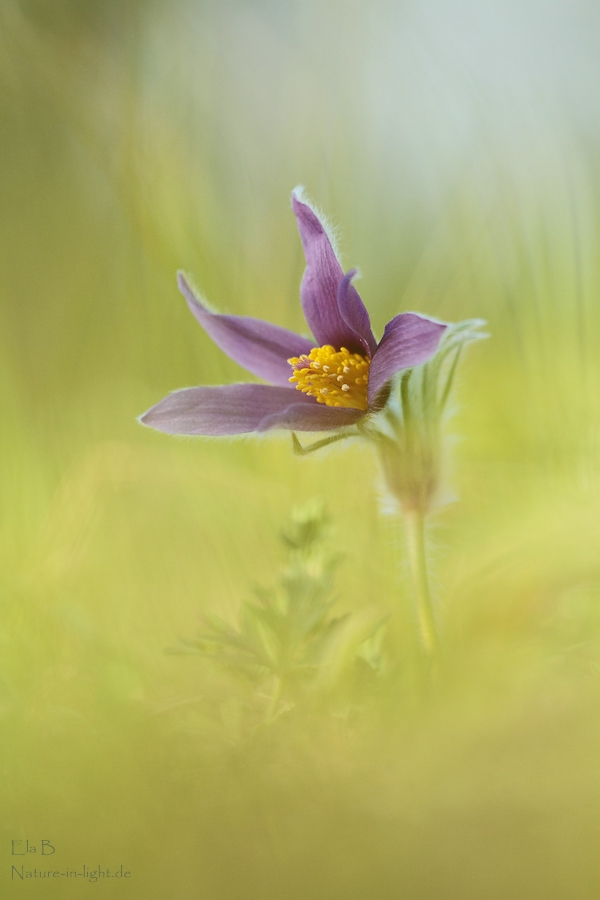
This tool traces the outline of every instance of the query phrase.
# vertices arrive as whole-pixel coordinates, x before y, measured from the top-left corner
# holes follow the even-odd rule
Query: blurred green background
[[[0,370],[1,374],[0,663],[2,894],[53,898],[69,894],[210,900],[336,900],[528,898],[590,900],[600,893],[600,519],[599,440],[600,8],[587,1],[370,0],[2,0],[0,7]],[[175,270],[183,267],[218,308],[305,330],[297,295],[304,263],[288,198],[298,182],[339,227],[345,263],[362,269],[361,291],[379,335],[390,316],[409,308],[452,321],[474,316],[487,318],[491,339],[470,349],[456,385],[444,495],[429,534],[439,619],[448,658],[436,692],[418,686],[418,642],[404,570],[402,525],[386,508],[373,455],[359,444],[302,460],[292,456],[289,435],[226,442],[171,438],[139,427],[135,417],[175,388],[248,378],[196,326],[176,288]],[[202,612],[216,612],[232,623],[253,585],[274,583],[286,557],[278,537],[294,506],[322,498],[332,519],[330,552],[344,554],[336,579],[337,611],[363,619],[390,614],[385,639],[388,668],[365,695],[341,663],[327,685],[267,726],[252,717],[265,698],[203,658],[168,654],[181,637],[194,637]],[[61,867],[120,866],[133,872],[129,882],[11,882],[11,840],[52,840]]]

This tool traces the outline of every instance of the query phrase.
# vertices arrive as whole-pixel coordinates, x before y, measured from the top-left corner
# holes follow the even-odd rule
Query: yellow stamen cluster
[[[357,353],[351,353],[343,346],[338,352],[331,344],[310,350],[310,354],[288,360],[294,372],[289,381],[296,384],[297,389],[315,398],[320,403],[335,407],[353,408],[366,411],[368,407],[367,392],[370,360]]]

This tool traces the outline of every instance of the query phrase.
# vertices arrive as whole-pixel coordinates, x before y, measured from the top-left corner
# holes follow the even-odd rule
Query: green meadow
[[[0,9],[0,804],[0,896],[48,898],[88,896],[192,900],[590,900],[600,893],[600,178],[597,85],[600,21],[588,3],[502,4],[285,0],[3,0]],[[484,318],[489,337],[468,348],[459,368],[444,428],[444,481],[428,526],[428,557],[443,658],[433,683],[426,672],[408,576],[402,518],[386,496],[376,456],[365,442],[343,442],[304,458],[293,454],[289,432],[229,439],[171,437],[140,426],[137,417],[175,388],[256,380],[223,354],[194,321],[177,289],[175,272],[182,268],[218,310],[257,317],[306,333],[298,296],[304,261],[289,196],[298,183],[334,223],[346,268],[360,267],[358,286],[379,337],[390,317],[409,309],[449,321]],[[240,629],[244,604],[285,580],[291,552],[284,536],[313,508],[326,521],[310,577],[330,576],[328,618],[342,620],[324,652],[270,712],[274,683],[193,644],[212,616]]]

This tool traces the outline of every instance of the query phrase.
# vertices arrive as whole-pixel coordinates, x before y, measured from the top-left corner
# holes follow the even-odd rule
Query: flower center
[[[368,407],[367,392],[370,360],[357,353],[351,353],[343,346],[338,352],[331,344],[311,349],[310,354],[288,359],[288,363],[292,366],[293,374],[289,381],[296,384],[296,389],[316,398],[318,402],[329,406],[353,408],[366,411]]]

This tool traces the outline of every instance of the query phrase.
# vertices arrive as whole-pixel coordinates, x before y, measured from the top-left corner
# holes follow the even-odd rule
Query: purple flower
[[[368,312],[352,283],[356,270],[344,274],[322,222],[314,210],[294,193],[291,199],[307,263],[300,290],[303,312],[315,340],[255,318],[213,313],[201,303],[182,274],[178,274],[178,285],[193,315],[218,346],[238,364],[270,384],[247,383],[182,389],[169,395],[139,418],[142,423],[166,433],[196,435],[231,435],[279,428],[302,431],[332,431],[356,424],[366,416],[381,409],[387,398],[390,379],[399,371],[424,363],[435,353],[446,325],[414,313],[400,313],[387,324],[379,344],[372,333]]]

